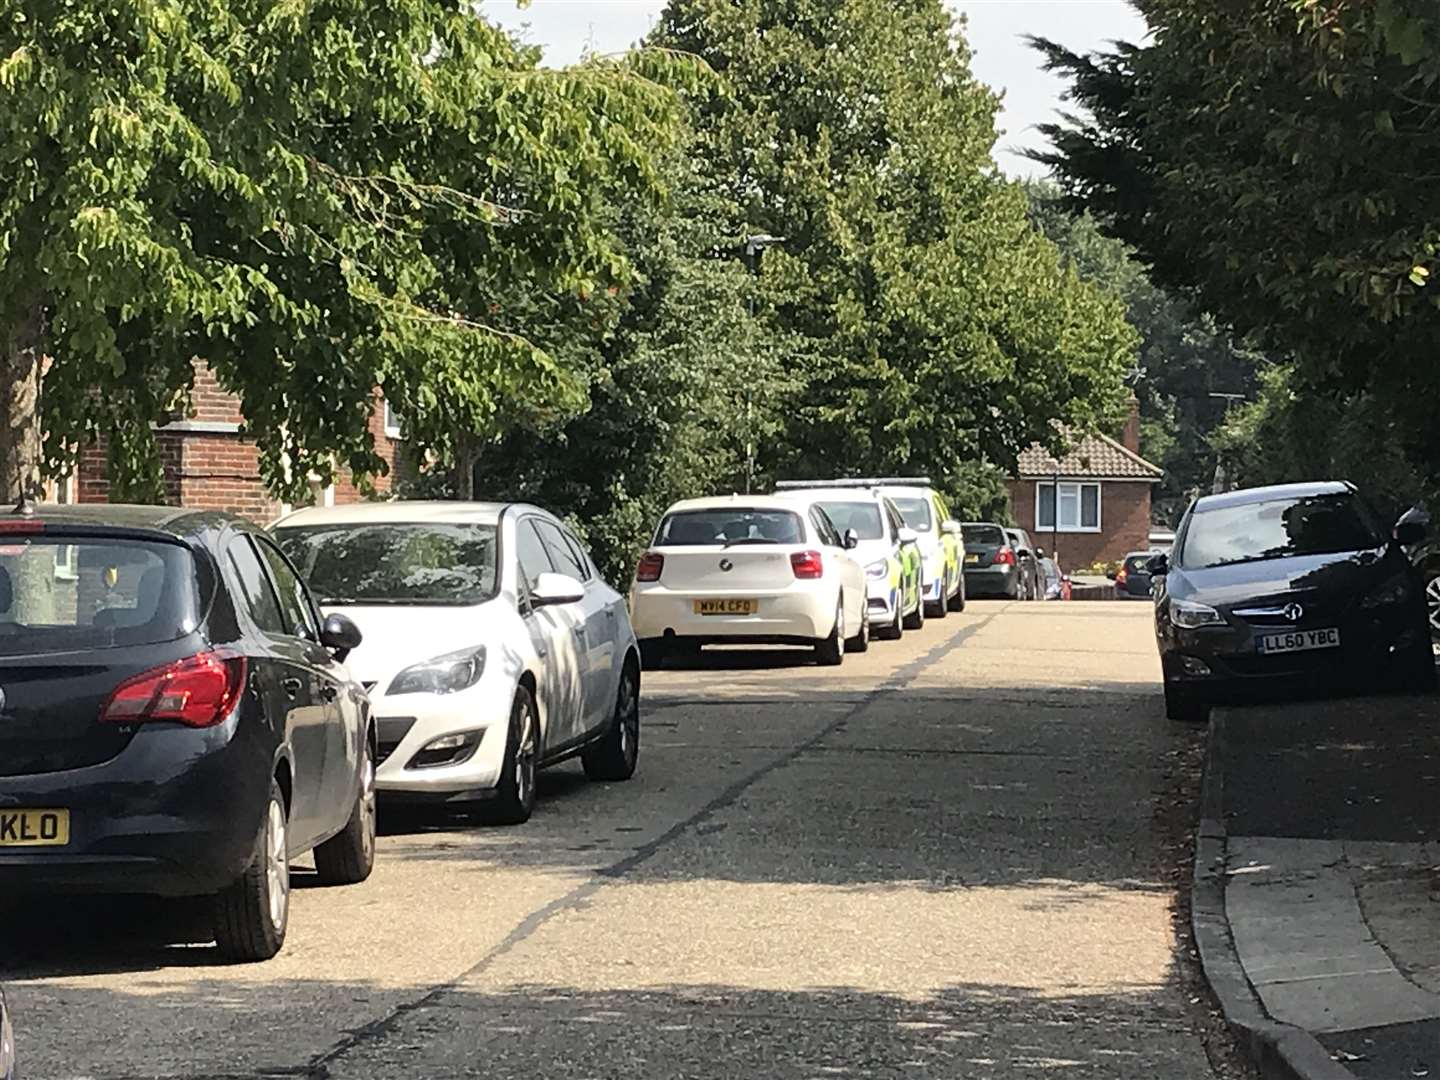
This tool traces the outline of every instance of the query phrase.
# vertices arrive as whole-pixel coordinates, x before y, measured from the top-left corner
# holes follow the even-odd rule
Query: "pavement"
[[[1196,921],[1206,968],[1232,1022],[1274,1075],[1312,1080],[1396,1080],[1440,1074],[1440,714],[1440,699],[1432,696],[1332,700],[1224,711],[1213,722],[1196,884]]]
[[[188,905],[108,898],[0,906],[0,958],[26,1080],[252,1078],[695,1078],[931,1077],[1180,1080],[1242,1076],[1192,957],[1181,871],[1194,815],[1203,732],[1165,721],[1147,605],[984,602],[826,670],[795,651],[707,651],[695,667],[646,677],[641,768],[630,784],[588,784],[573,763],[545,774],[537,815],[522,828],[481,828],[457,817],[399,817],[385,808],[377,872],[361,887],[323,889],[300,877],[286,951],[265,965],[221,966]]]

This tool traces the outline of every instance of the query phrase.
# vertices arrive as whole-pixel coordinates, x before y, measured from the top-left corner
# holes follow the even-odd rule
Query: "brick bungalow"
[[[1056,551],[1060,565],[1069,572],[1097,563],[1118,561],[1130,552],[1149,548],[1152,486],[1164,476],[1162,470],[1139,455],[1139,409],[1134,405],[1120,441],[1099,433],[1073,437],[1071,447],[1059,460],[1041,446],[1033,446],[1018,456],[1018,477],[1010,482],[1012,510],[1018,525],[1029,533],[1035,544],[1049,552]]]
[[[239,432],[242,419],[239,399],[222,389],[206,363],[196,360],[189,416],[156,427],[156,436],[163,466],[166,502],[172,505],[230,511],[264,524],[288,509],[266,491],[260,476],[258,446]],[[91,503],[108,501],[110,488],[104,444],[83,449],[75,471],[65,484],[50,493],[58,501]],[[384,400],[378,396],[370,427],[377,451],[389,467],[389,474],[374,479],[374,487],[382,494],[392,490],[403,441],[399,427]],[[348,470],[341,470],[330,488],[315,488],[314,501],[325,506],[358,502],[363,498]]]

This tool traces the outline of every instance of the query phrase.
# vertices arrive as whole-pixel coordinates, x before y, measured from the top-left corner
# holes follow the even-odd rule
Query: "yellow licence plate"
[[[697,615],[752,615],[758,612],[758,601],[750,599],[717,599],[715,600],[694,600],[694,610]]]
[[[51,846],[66,846],[70,837],[69,811],[65,810],[0,809],[0,847]]]
[[[965,560],[966,564],[978,564],[980,560],[980,555],[977,553],[966,553]]]

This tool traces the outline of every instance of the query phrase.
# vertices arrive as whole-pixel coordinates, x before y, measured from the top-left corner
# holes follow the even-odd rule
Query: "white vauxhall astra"
[[[325,612],[343,612],[360,627],[365,640],[346,663],[371,696],[380,745],[377,790],[388,800],[468,805],[482,803],[492,819],[515,824],[527,820],[534,805],[537,769],[578,755],[592,780],[626,780],[634,773],[639,745],[639,652],[622,596],[600,578],[584,548],[564,523],[540,508],[523,504],[396,502],[302,509],[275,523],[274,534],[309,582]]]

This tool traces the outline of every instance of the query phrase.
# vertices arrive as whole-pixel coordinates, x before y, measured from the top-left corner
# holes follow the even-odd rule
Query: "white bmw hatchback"
[[[733,496],[679,502],[663,516],[651,546],[638,563],[631,596],[632,619],[648,665],[657,666],[672,651],[694,650],[706,644],[772,644],[812,646],[819,664],[838,665],[846,650],[863,651],[869,644],[865,572],[851,554],[859,538],[841,536],[821,509],[774,496]]]
[[[639,651],[621,595],[601,580],[582,545],[560,520],[537,507],[521,504],[395,502],[299,510],[276,523],[272,530],[328,612],[343,612],[361,628],[365,640],[346,663],[370,694],[380,743],[376,788],[386,799],[466,805],[484,802],[491,818],[512,824],[527,820],[534,805],[536,769],[579,755],[591,779],[626,780],[634,773],[639,745]]]

